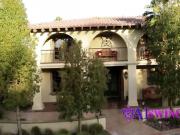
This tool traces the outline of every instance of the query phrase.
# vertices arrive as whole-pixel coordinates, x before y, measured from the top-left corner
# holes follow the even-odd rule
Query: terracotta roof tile
[[[140,16],[136,17],[115,17],[103,18],[97,17],[85,19],[79,19],[69,20],[55,21],[46,23],[34,24],[30,24],[30,26],[29,26],[31,30],[45,29],[62,28],[68,28],[85,27],[91,27],[108,26],[122,26],[120,27],[126,26],[130,26],[143,25],[144,21],[144,18]]]

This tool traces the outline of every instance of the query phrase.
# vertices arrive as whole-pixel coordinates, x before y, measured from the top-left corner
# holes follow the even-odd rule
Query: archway
[[[70,36],[64,33],[55,33],[48,37],[44,43],[44,46],[43,44],[41,55],[42,59],[49,60],[49,62],[54,62],[63,61],[64,59],[63,51],[62,50],[65,45],[69,47],[70,46],[71,46],[73,42],[73,38]]]
[[[117,33],[109,31],[104,32],[100,33],[94,37],[90,44],[89,53],[90,51],[90,56],[93,57],[101,59],[104,62],[108,62],[112,63],[116,62],[120,63],[123,61],[127,61],[128,56],[127,55],[127,47],[125,42],[122,37],[117,34]],[[113,63],[112,66],[108,66],[107,68],[109,71],[110,78],[111,78],[108,83],[108,88],[104,93],[107,98],[108,102],[108,105],[111,107],[116,107],[119,105],[123,104],[124,100],[124,88],[123,69],[126,67],[122,66],[113,66]]]
[[[103,32],[99,34],[94,37],[90,44],[89,53],[90,51],[90,56],[95,57],[97,57],[103,60],[104,61],[127,61],[127,47],[125,42],[122,38],[122,37],[117,34],[118,33],[108,31],[107,32]]]

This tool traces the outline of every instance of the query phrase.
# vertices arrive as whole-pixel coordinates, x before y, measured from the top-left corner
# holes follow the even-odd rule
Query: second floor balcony
[[[116,48],[89,48],[87,51],[87,56],[91,58],[98,58],[102,60],[103,62],[120,61],[125,61],[129,60],[127,58],[128,54],[127,53],[127,48],[125,47],[120,47]],[[42,64],[59,63],[64,63],[64,55],[62,51],[58,50],[42,50],[41,53],[41,59],[40,63]],[[151,58],[149,51],[145,49],[144,51],[142,50],[137,50],[137,61],[152,59]]]
[[[123,47],[118,47],[120,48],[89,48],[87,51],[87,56],[91,58],[98,58],[105,62],[118,61],[127,61],[127,48]],[[42,50],[41,53],[41,64],[56,63],[63,63],[64,61],[64,55],[62,51],[60,50]]]

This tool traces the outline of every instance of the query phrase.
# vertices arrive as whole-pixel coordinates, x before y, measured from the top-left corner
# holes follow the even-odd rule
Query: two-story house
[[[86,49],[88,56],[91,58],[97,57],[103,61],[105,66],[109,69],[109,73],[111,78],[110,82],[108,84],[108,90],[104,92],[108,100],[116,100],[117,102],[124,103],[124,101],[127,101],[127,105],[132,106],[138,106],[138,99],[142,99],[142,89],[148,86],[148,76],[150,72],[150,68],[156,65],[155,60],[150,57],[147,49],[146,48],[146,40],[142,29],[144,22],[143,17],[128,17],[100,18],[97,17],[93,18],[86,19],[68,20],[64,20],[38,24],[30,25],[31,33],[36,35],[38,42],[36,49],[37,57],[37,62],[41,77],[40,88],[39,92],[35,95],[34,99],[33,110],[43,110],[45,103],[52,103],[56,102],[56,92],[58,88],[59,90],[61,79],[61,71],[64,67],[63,54],[61,54],[61,48],[63,43],[66,42],[70,46],[73,39],[81,40],[83,49]]]

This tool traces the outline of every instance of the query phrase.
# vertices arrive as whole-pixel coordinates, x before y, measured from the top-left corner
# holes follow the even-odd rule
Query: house
[[[142,89],[148,87],[148,78],[152,70],[153,66],[157,65],[156,61],[149,55],[149,52],[146,48],[146,39],[143,32],[142,28],[144,24],[144,17],[122,17],[102,18],[97,17],[93,18],[72,20],[65,20],[57,21],[46,23],[36,24],[30,25],[31,33],[37,36],[38,41],[36,49],[37,57],[37,62],[41,77],[40,88],[39,92],[35,95],[34,99],[33,110],[43,110],[44,104],[48,103],[52,103],[56,102],[56,91],[60,86],[61,77],[60,76],[61,71],[64,66],[63,56],[61,53],[61,46],[65,41],[70,47],[72,40],[76,39],[82,41],[82,47],[87,50],[87,55],[91,58],[97,57],[103,61],[105,66],[109,69],[109,71],[111,78],[110,82],[108,84],[108,89],[105,94],[109,100],[116,100],[122,103],[127,100],[128,106],[138,106],[138,100],[142,98]]]

